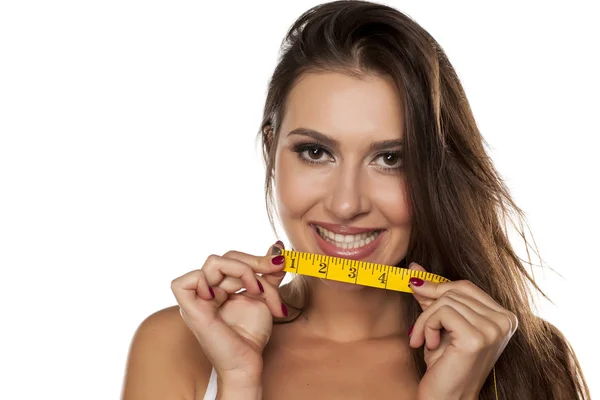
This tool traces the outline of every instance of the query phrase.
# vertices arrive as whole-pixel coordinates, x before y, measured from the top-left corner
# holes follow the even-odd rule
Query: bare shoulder
[[[180,315],[178,306],[173,306],[156,312],[145,319],[137,328],[130,346],[121,396],[122,400],[185,399],[201,399],[207,386],[212,366],[204,354],[197,340]]]

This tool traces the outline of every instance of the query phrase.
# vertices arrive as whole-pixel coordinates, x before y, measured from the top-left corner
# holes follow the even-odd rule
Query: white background
[[[276,239],[269,226],[263,204],[263,165],[254,139],[260,122],[268,80],[276,64],[280,42],[291,23],[316,1],[191,2],[143,1],[2,1],[0,4],[0,399],[107,399],[119,396],[130,339],[140,322],[151,313],[176,303],[170,290],[171,279],[201,266],[207,255],[234,249],[261,255]],[[600,395],[596,319],[597,312],[598,246],[598,100],[600,67],[597,56],[600,31],[590,2],[505,2],[495,5],[461,1],[404,1],[387,2],[412,16],[440,42],[460,76],[480,128],[491,148],[490,152],[517,202],[526,211],[544,262],[563,276],[548,272],[535,275],[557,306],[541,302],[539,314],[559,327],[574,346],[593,392]]]

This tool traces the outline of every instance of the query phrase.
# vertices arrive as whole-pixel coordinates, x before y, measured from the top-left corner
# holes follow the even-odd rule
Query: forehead
[[[360,79],[340,73],[328,72],[303,74],[288,95],[285,115],[281,125],[284,133],[298,127],[311,128],[339,138],[351,134],[364,135],[391,138],[397,138],[402,136],[404,122],[402,101],[397,89],[391,78],[372,75],[365,75]]]

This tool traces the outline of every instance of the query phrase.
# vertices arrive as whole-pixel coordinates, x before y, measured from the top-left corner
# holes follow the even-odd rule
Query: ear
[[[262,133],[263,131],[263,140],[268,149],[270,149],[272,144],[273,144],[273,130],[272,125],[268,124],[263,127]]]

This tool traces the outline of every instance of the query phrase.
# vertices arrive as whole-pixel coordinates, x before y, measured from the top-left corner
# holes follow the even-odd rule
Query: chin
[[[320,281],[324,284],[333,289],[346,292],[354,292],[363,290],[366,286],[361,285],[342,282],[320,278]]]

